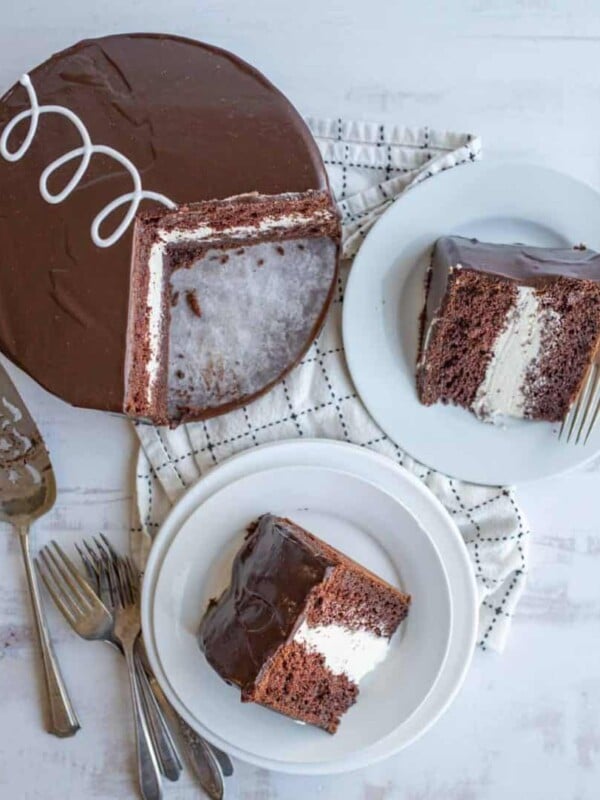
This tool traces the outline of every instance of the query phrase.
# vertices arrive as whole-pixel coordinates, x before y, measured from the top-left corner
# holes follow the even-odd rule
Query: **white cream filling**
[[[536,291],[532,287],[520,286],[518,290],[517,302],[509,313],[506,326],[496,339],[491,360],[488,365],[484,379],[478,389],[472,408],[478,416],[490,418],[501,416],[524,417],[525,399],[524,388],[527,374],[540,355],[543,334],[549,326],[557,323],[560,317],[556,312],[541,308]]]
[[[263,218],[257,225],[247,226],[233,226],[221,231],[209,226],[200,226],[192,230],[175,228],[171,230],[159,232],[159,239],[152,246],[148,260],[149,278],[147,300],[147,316],[149,353],[146,368],[148,378],[146,396],[148,404],[152,403],[156,380],[160,366],[163,319],[164,267],[163,259],[165,250],[168,245],[180,242],[208,242],[221,238],[241,239],[270,231],[276,229],[285,230],[300,224],[307,225],[329,216],[329,212],[319,210],[307,217],[299,214],[294,214]]]
[[[357,684],[386,658],[389,646],[389,640],[364,629],[352,630],[336,624],[311,627],[304,621],[295,634],[294,641],[323,656],[326,666],[336,675],[344,674],[352,681]]]

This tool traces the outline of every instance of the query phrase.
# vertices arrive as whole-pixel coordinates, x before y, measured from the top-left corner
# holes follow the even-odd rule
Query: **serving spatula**
[[[48,452],[35,423],[5,369],[0,363],[0,520],[11,523],[19,536],[33,611],[34,620],[41,653],[48,700],[48,731],[56,736],[65,737],[74,735],[80,727],[65,687],[51,643],[30,552],[29,531],[31,523],[50,510],[56,500],[56,484]]]

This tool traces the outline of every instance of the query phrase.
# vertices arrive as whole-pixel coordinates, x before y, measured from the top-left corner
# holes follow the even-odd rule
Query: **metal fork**
[[[176,726],[187,760],[200,785],[212,800],[221,800],[224,793],[223,776],[231,776],[233,772],[232,762],[227,754],[207,742],[195,732],[171,706],[148,665],[142,638],[137,643],[140,670],[146,674],[150,685],[149,692],[157,697],[165,713]],[[89,577],[96,587],[103,600],[108,604],[112,603],[109,576],[107,572],[107,559],[122,560],[123,558],[104,535],[100,534],[98,539],[94,538],[94,548],[84,541],[82,547],[76,546]],[[126,559],[130,568],[137,571],[129,559]]]
[[[177,781],[181,774],[183,766],[164,716],[150,685],[150,676],[143,666],[143,655],[139,639],[135,652],[136,669],[150,731],[158,759],[159,767],[163,775],[170,781]],[[101,535],[103,542],[94,540],[94,548],[84,541],[81,546],[75,545],[90,581],[98,597],[112,614],[115,607],[115,589],[110,586],[107,560],[118,556],[106,538]],[[123,654],[123,649],[111,630],[111,636],[106,641],[113,645]]]
[[[94,573],[89,576],[92,583],[93,595],[88,595],[90,587],[58,545],[54,542],[54,551],[48,547],[43,548],[36,563],[39,573],[55,603],[76,632],[85,640],[100,640],[111,644],[123,654],[122,648],[114,636],[113,605],[112,601],[107,602]],[[150,731],[162,774],[170,781],[178,781],[182,771],[182,765],[164,717],[150,688],[148,675],[139,662],[139,656],[136,652],[136,664],[138,668],[138,677],[145,704]],[[67,578],[75,582],[79,591],[75,594],[72,585],[65,582]],[[80,595],[82,591],[86,594],[88,602],[84,603]]]
[[[575,402],[564,419],[559,432],[559,439],[576,444],[586,444],[593,430],[600,415],[600,365],[593,364]]]
[[[108,579],[113,591],[115,612],[114,617],[114,636],[123,649],[130,679],[130,687],[134,713],[140,789],[145,800],[157,800],[162,797],[162,788],[159,768],[145,714],[145,709],[138,683],[135,656],[135,646],[141,632],[141,622],[140,609],[138,601],[139,585],[130,564],[123,560],[117,561],[110,558],[107,562]]]
[[[52,542],[53,548],[45,547],[40,552],[36,564],[39,573],[54,601],[72,627],[83,637],[89,639],[100,639],[118,642],[124,653],[127,662],[134,713],[140,789],[144,800],[162,800],[161,776],[137,680],[134,657],[134,645],[140,631],[139,609],[135,601],[135,593],[127,577],[113,567],[109,567],[115,594],[116,613],[112,615],[90,586],[56,542]]]

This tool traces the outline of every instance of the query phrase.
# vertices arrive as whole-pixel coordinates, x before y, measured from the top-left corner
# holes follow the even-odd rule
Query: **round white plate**
[[[212,470],[188,491],[171,512],[157,536],[147,565],[142,594],[142,621],[146,646],[156,676],[171,699],[175,699],[157,653],[152,616],[152,610],[158,575],[165,556],[178,532],[198,506],[218,490],[245,475],[270,468],[299,465],[322,466],[345,471],[367,479],[400,499],[403,504],[419,521],[437,547],[448,577],[453,614],[453,626],[446,660],[438,679],[428,697],[406,722],[373,747],[367,748],[351,760],[340,759],[325,765],[279,761],[275,752],[265,759],[253,757],[246,753],[234,753],[243,759],[267,768],[293,773],[316,774],[339,772],[360,768],[385,758],[405,747],[425,732],[447,708],[463,682],[472,656],[476,638],[478,605],[476,587],[466,547],[455,525],[443,507],[418,479],[386,458],[358,446],[325,440],[281,441],[252,449],[231,458]],[[224,749],[228,749],[228,743],[210,733],[205,737]],[[197,721],[186,711],[182,714],[194,728],[199,729]]]
[[[600,449],[600,425],[585,446],[567,445],[557,440],[557,427],[548,423],[511,420],[504,427],[481,422],[467,410],[439,404],[429,407],[420,404],[415,387],[415,368],[420,314],[424,303],[423,279],[432,245],[441,235],[458,234],[498,243],[523,242],[534,245],[568,247],[581,243],[600,251],[600,195],[590,187],[561,173],[532,165],[476,163],[450,170],[413,188],[391,206],[372,229],[360,249],[351,270],[344,301],[343,339],[350,372],[361,398],[377,422],[394,441],[422,463],[447,474],[479,484],[511,484],[562,472],[592,458]]]
[[[442,668],[448,648],[452,621],[451,599],[446,575],[436,547],[411,513],[398,500],[374,484],[349,473],[318,467],[298,466],[256,472],[227,485],[204,502],[188,518],[172,542],[160,568],[153,601],[153,624],[157,654],[180,713],[184,708],[194,719],[198,730],[226,742],[230,752],[250,758],[325,768],[329,764],[358,757],[361,752],[384,739],[410,718],[431,691]],[[212,669],[199,649],[197,638],[199,624],[211,598],[219,596],[229,583],[233,557],[243,542],[248,525],[267,511],[293,519],[394,585],[413,595],[409,617],[393,638],[385,661],[361,683],[359,700],[346,714],[335,737],[311,726],[302,726],[255,704],[241,704],[239,689],[227,685]]]

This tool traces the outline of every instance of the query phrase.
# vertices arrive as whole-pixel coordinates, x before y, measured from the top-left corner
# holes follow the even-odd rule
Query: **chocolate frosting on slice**
[[[562,277],[600,281],[600,255],[584,247],[576,248],[552,248],[536,247],[518,243],[512,244],[493,244],[458,236],[450,236],[439,239],[436,245],[437,258],[450,265],[486,272],[523,282],[544,278]]]
[[[262,667],[279,646],[287,640],[302,617],[307,599],[312,589],[323,581],[333,564],[322,555],[311,548],[310,544],[295,537],[291,525],[286,525],[284,520],[268,514],[262,517],[234,559],[230,585],[219,599],[211,602],[199,629],[199,643],[208,661],[222,678],[243,688],[250,686],[256,679]]]
[[[73,110],[87,127],[93,143],[110,146],[130,159],[140,172],[144,189],[160,193],[178,203],[225,197],[253,190],[267,194],[326,188],[327,178],[318,150],[305,124],[287,100],[256,70],[227,52],[194,41],[171,36],[131,34],[84,41],[55,56],[29,73],[40,104],[57,104]],[[39,179],[46,166],[82,143],[72,122],[56,114],[43,114],[28,153],[14,163],[0,159],[0,348],[49,390],[75,405],[122,412],[132,228],[113,246],[99,249],[89,236],[92,221],[105,205],[133,189],[130,175],[115,161],[96,153],[76,190],[59,205],[47,204],[40,195]],[[16,84],[0,101],[0,133],[19,112],[30,109],[25,88]],[[67,184],[80,162],[76,159],[60,168],[48,183],[55,194]],[[104,236],[117,226],[127,208],[121,206],[107,221]],[[11,137],[10,148],[15,151],[28,130],[24,121]],[[150,201],[143,201],[142,209],[151,207]]]
[[[503,244],[487,243],[460,236],[446,236],[438,239],[433,250],[426,306],[425,322],[429,323],[437,311],[446,291],[449,270],[457,268],[482,272],[527,285],[534,285],[561,278],[584,279],[600,282],[600,254],[584,247],[576,248],[547,248],[530,246],[523,244]]]

